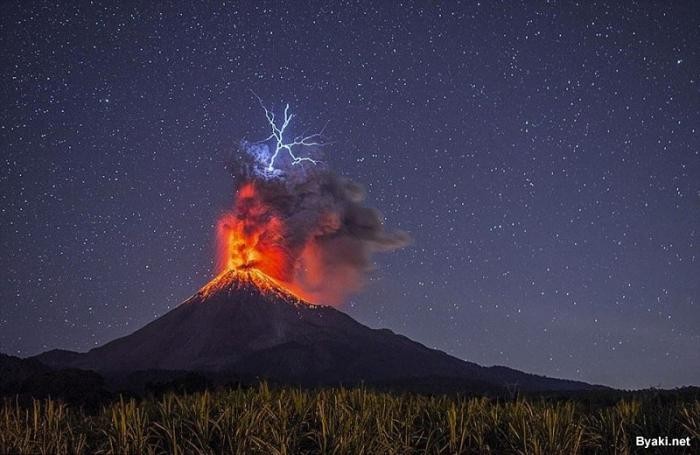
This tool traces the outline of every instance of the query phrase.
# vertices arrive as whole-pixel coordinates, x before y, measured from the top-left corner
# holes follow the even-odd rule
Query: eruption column
[[[258,96],[273,133],[264,141],[255,143],[242,142],[241,153],[230,167],[235,179],[240,182],[233,209],[221,217],[217,226],[217,270],[221,276],[229,275],[271,282],[307,302],[339,305],[347,296],[360,290],[372,268],[374,252],[390,251],[403,247],[410,241],[406,232],[385,230],[381,213],[364,205],[365,191],[359,184],[330,172],[323,163],[308,156],[298,156],[293,153],[294,147],[323,145],[319,133],[309,136],[298,136],[290,143],[285,142],[284,135],[293,117],[286,106],[282,126],[277,126],[273,113],[267,110]],[[272,154],[264,142],[275,139],[275,149]],[[278,160],[283,150],[288,153],[290,160]],[[315,164],[308,168],[296,165],[304,162]]]

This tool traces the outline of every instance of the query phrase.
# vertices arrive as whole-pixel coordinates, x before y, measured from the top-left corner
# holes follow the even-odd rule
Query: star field
[[[24,357],[54,348],[85,350],[137,329],[182,302],[213,275],[215,219],[233,202],[233,183],[224,165],[235,156],[239,140],[266,138],[268,126],[251,89],[278,111],[288,101],[302,126],[316,130],[328,121],[326,159],[337,172],[365,184],[370,202],[384,213],[387,225],[409,231],[414,241],[408,248],[379,257],[367,289],[347,303],[343,309],[367,326],[386,327],[461,358],[486,365],[501,364],[530,372],[628,388],[700,384],[700,278],[698,231],[700,224],[700,10],[691,1],[656,5],[634,2],[471,2],[467,3],[377,2],[180,2],[176,5],[26,1],[5,4],[0,19],[0,271],[0,351]]]

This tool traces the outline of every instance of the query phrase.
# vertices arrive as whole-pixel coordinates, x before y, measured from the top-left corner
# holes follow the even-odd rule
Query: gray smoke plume
[[[256,191],[239,193],[233,216],[248,224],[251,231],[264,226],[283,226],[281,234],[278,229],[260,236],[264,251],[273,251],[286,257],[281,268],[265,271],[300,291],[303,296],[314,303],[339,304],[349,295],[361,289],[372,266],[373,253],[396,250],[410,243],[410,237],[405,231],[385,229],[382,216],[376,209],[365,206],[366,193],[361,185],[347,178],[336,175],[323,165],[305,164],[290,166],[281,161],[273,172],[264,171],[265,148],[243,143],[243,152],[229,167],[240,188],[253,185]]]

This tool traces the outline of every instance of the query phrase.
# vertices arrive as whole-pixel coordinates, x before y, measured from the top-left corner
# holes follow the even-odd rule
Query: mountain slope
[[[450,380],[468,387],[485,388],[499,388],[516,383],[527,390],[577,390],[593,387],[584,383],[541,377],[502,367],[487,368],[455,358],[385,329],[370,329],[334,308],[304,303],[275,284],[259,277],[247,278],[239,272],[229,272],[216,279],[185,302],[165,315],[133,333],[82,354],[52,351],[39,355],[37,359],[48,365],[97,370],[107,376],[142,370],[161,370],[200,371],[220,375],[229,374],[238,378],[264,378],[286,383],[309,384],[367,383],[384,384]]]

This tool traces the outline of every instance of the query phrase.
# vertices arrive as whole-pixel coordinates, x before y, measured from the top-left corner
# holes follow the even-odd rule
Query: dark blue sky
[[[624,387],[700,385],[700,278],[698,231],[700,224],[700,54],[700,12],[694,2],[467,2],[365,2],[278,2],[145,4],[23,1],[4,4],[0,22],[0,271],[0,351],[22,356],[57,347],[84,350],[135,330],[181,302],[212,277],[214,223],[233,201],[233,182],[224,168],[242,138],[257,139],[267,136],[267,124],[250,88],[277,110],[289,101],[301,125],[314,129],[328,122],[327,160],[336,171],[366,185],[370,202],[384,213],[387,225],[410,231],[415,242],[402,251],[380,256],[369,287],[343,308],[371,327],[386,327],[461,358],[487,365],[503,364],[531,372]]]

